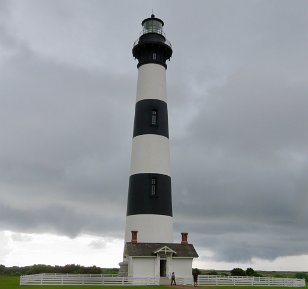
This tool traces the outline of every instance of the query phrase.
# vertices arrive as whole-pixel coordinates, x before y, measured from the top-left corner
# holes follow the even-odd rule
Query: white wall
[[[162,215],[146,214],[139,214],[137,215],[131,215],[126,217],[126,223],[125,242],[131,242],[131,231],[139,231],[137,236],[138,242],[163,243],[173,243],[173,218],[169,216]]]
[[[171,272],[175,272],[176,277],[191,277],[192,275],[192,258],[173,258],[172,261],[171,268]]]
[[[130,257],[129,270],[128,275],[134,277],[155,277],[155,274],[158,278],[160,273],[159,262],[160,258],[142,257]],[[172,272],[175,272],[176,277],[183,277],[188,278],[192,276],[192,264],[193,258],[174,258],[170,259],[168,258],[167,265],[166,275],[170,277]]]
[[[133,265],[132,272],[133,277],[154,277],[155,275],[155,258],[140,258],[134,257],[132,261],[132,267]]]

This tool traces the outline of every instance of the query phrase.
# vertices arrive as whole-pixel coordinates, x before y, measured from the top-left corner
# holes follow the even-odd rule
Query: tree
[[[255,276],[256,272],[255,273],[254,269],[251,268],[247,268],[246,271],[246,275],[249,276]]]
[[[303,272],[299,272],[295,274],[295,277],[298,279],[305,279],[307,283],[308,281],[308,274],[307,274]]]
[[[15,266],[11,267],[6,267],[0,264],[0,275],[7,275],[14,276],[34,274],[47,273],[62,273],[85,274],[118,274],[119,268],[102,268],[94,266],[89,267],[85,267],[80,265],[70,264],[63,266],[55,266],[40,264],[36,264],[31,266],[19,267]]]
[[[207,275],[218,275],[218,272],[214,270],[212,270],[208,272]]]
[[[193,276],[194,274],[199,275],[201,274],[201,271],[197,268],[193,268],[192,271]]]
[[[246,276],[246,274],[244,270],[240,268],[235,268],[230,271],[232,277],[233,276]]]

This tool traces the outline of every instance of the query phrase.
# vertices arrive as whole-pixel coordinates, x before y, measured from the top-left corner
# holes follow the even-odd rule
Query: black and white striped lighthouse
[[[168,120],[166,84],[166,61],[170,59],[172,54],[172,48],[163,31],[164,22],[152,14],[151,17],[142,21],[143,30],[140,37],[134,44],[132,51],[133,55],[138,61],[138,78],[133,136],[128,196],[125,238],[125,242],[131,242],[133,231],[139,242],[154,243],[173,243],[173,225],[170,167]]]
[[[132,52],[134,57],[138,60],[138,77],[131,161],[129,182],[123,262],[119,263],[120,267],[119,274],[123,276],[137,277],[140,282],[140,277],[148,277],[155,278],[155,284],[165,284],[164,278],[170,277],[172,272],[176,272],[177,277],[187,278],[191,277],[193,259],[199,257],[192,244],[188,243],[187,232],[181,233],[182,239],[180,243],[173,243],[173,222],[170,165],[168,119],[166,84],[166,61],[172,57],[172,48],[170,42],[166,40],[163,30],[164,22],[153,15],[141,22],[143,29],[140,37],[134,44]]]

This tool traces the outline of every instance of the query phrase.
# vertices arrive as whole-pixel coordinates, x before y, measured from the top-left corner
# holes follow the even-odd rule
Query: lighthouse
[[[136,101],[131,160],[128,195],[125,241],[128,242],[131,238],[131,231],[138,231],[138,238],[140,242],[173,242],[173,230],[172,207],[171,189],[169,139],[166,82],[166,60],[170,59],[172,52],[171,44],[167,41],[163,32],[163,21],[153,16],[142,21],[142,25],[143,29],[142,34],[135,43],[132,51],[135,58],[138,59],[138,76]]]
[[[169,277],[173,271],[179,276],[186,277],[191,275],[192,259],[198,256],[192,244],[188,244],[187,233],[182,233],[182,243],[174,243],[173,236],[173,223],[169,137],[166,80],[167,61],[171,58],[173,52],[171,44],[167,39],[163,30],[164,22],[153,14],[142,21],[142,33],[133,46],[132,53],[137,61],[138,74],[131,158],[126,218],[125,241],[123,260],[120,264],[120,273],[133,277]]]

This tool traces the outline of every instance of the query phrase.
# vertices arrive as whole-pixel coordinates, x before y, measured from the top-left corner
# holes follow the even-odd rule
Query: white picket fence
[[[116,285],[120,286],[124,285],[128,286],[133,285],[135,286],[140,285],[159,285],[160,279],[156,278],[119,277],[118,275],[90,274],[35,274],[33,275],[25,275],[20,277],[20,285],[87,285],[112,286]],[[305,287],[305,279],[281,278],[259,277],[233,276],[205,275],[198,275],[198,285],[201,286],[207,285],[222,286],[269,286],[294,287]],[[177,277],[176,279],[177,285],[193,285],[193,278],[183,278]]]
[[[282,278],[266,277],[259,277],[237,276],[230,276],[208,275],[198,275],[198,285],[201,286],[207,285],[222,286],[270,286],[293,287],[306,287],[305,279]],[[177,284],[186,285],[193,285],[193,278],[177,278]]]
[[[92,274],[35,274],[33,275],[24,275],[20,277],[20,285],[81,285],[85,285],[89,286],[93,285],[100,286],[112,286],[135,285],[133,286],[142,285],[159,285],[159,278],[143,278],[121,277],[114,275]]]

